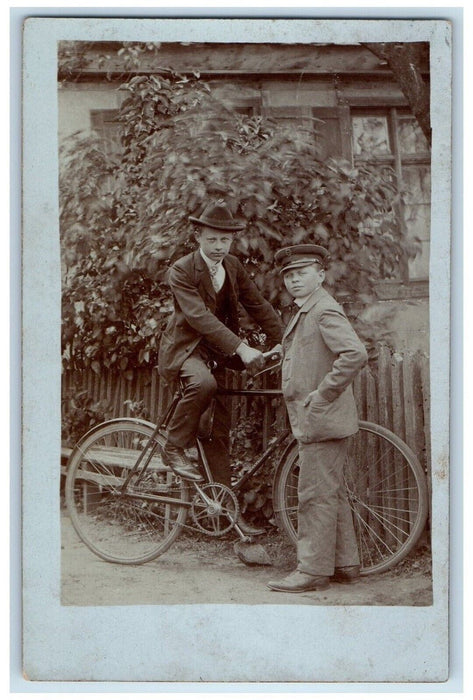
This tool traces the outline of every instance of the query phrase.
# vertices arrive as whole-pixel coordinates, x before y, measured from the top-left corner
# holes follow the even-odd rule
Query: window
[[[388,133],[388,127],[387,118],[383,116],[352,116],[353,151],[354,156],[366,159],[391,154],[391,150]]]
[[[309,130],[315,137],[322,159],[332,156],[351,159],[355,162],[368,162],[382,168],[388,166],[392,169],[405,194],[402,212],[406,235],[421,241],[421,249],[414,259],[410,260],[405,277],[412,281],[428,279],[429,266],[430,214],[430,149],[416,119],[403,108],[366,108],[341,105],[336,107],[262,106],[259,96],[239,95],[236,99],[232,92],[232,99],[227,98],[228,105],[237,112],[249,116],[265,114],[290,127]],[[119,125],[116,119],[118,110],[91,110],[91,127],[101,135],[112,153],[119,150]]]
[[[112,153],[117,152],[121,149],[120,142],[120,126],[117,120],[118,111],[114,109],[109,109],[105,110],[91,110],[90,115],[90,121],[91,127],[100,137],[106,145],[107,149]]]
[[[388,110],[374,110],[366,111],[352,110],[351,115],[352,141],[352,152],[355,163],[364,161],[377,164],[381,167],[387,164],[394,169],[397,179],[405,193],[402,215],[407,236],[420,240],[422,250],[409,262],[408,277],[411,281],[427,279],[429,270],[430,234],[430,148],[415,118],[401,110],[395,108]]]

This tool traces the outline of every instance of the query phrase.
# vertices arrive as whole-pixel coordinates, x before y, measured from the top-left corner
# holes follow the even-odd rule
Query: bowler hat
[[[246,224],[243,220],[234,218],[231,212],[223,200],[218,200],[217,202],[208,204],[204,209],[199,217],[189,216],[189,220],[197,224],[204,225],[213,228],[228,231],[238,231],[244,229]]]
[[[328,251],[324,247],[314,244],[300,244],[283,248],[277,251],[275,255],[275,262],[280,268],[280,272],[284,272],[289,269],[302,267],[317,263],[324,267],[328,261],[329,255]]]

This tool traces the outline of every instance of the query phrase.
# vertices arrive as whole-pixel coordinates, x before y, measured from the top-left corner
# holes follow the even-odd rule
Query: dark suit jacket
[[[193,351],[202,339],[218,353],[228,357],[232,356],[241,341],[238,335],[238,302],[240,302],[252,318],[266,334],[271,345],[280,342],[282,335],[282,324],[280,318],[249,277],[238,259],[232,255],[227,255],[223,261],[229,284],[230,292],[228,325],[224,325],[215,315],[216,295],[211,280],[208,268],[199,252],[195,251],[178,260],[170,269],[168,280],[173,294],[175,308],[161,337],[158,365],[160,374],[168,381],[176,379],[183,362]]]

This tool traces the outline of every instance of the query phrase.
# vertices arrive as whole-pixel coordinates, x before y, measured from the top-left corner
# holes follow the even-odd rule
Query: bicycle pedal
[[[251,536],[244,534],[240,527],[235,523],[233,527],[239,536],[239,540],[240,542],[249,544],[253,542],[252,536]]]

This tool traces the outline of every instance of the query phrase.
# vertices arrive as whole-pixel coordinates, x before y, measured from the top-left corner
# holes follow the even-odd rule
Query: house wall
[[[91,110],[99,110],[118,109],[123,96],[114,85],[106,86],[86,83],[74,86],[74,89],[62,87],[58,92],[58,136],[60,144],[64,138],[78,131],[91,129]]]
[[[427,298],[422,299],[386,301],[379,302],[380,305],[389,308],[394,306],[396,313],[391,323],[393,335],[393,344],[396,350],[402,352],[408,350],[414,352],[418,350],[423,352],[429,355],[429,303]]]
[[[386,63],[363,45],[321,44],[231,43],[198,43],[164,42],[150,49],[139,53],[139,67],[141,72],[155,72],[170,68],[179,73],[192,73],[197,71],[206,78],[209,73],[218,73],[227,80],[237,72],[255,75],[289,73],[302,76],[308,73],[341,75],[347,71],[351,74],[382,75],[390,72]],[[61,48],[69,48],[81,56],[80,69],[81,76],[103,74],[123,76],[124,72],[133,68],[133,61],[128,62],[121,43],[111,42],[61,42]],[[422,71],[427,74],[429,68],[428,44],[418,45]],[[63,77],[69,72],[62,67]]]
[[[280,53],[265,51],[265,47],[259,45],[245,49],[238,45],[232,45],[210,51],[205,47],[162,46],[162,65],[172,65],[177,70],[195,69],[215,71],[218,65],[219,76],[210,74],[205,78],[219,98],[231,104],[258,104],[264,109],[276,109],[275,116],[291,119],[291,110],[294,110],[293,118],[313,117],[312,109],[334,110],[335,120],[337,110],[349,104],[364,105],[406,105],[406,100],[394,81],[379,75],[372,81],[372,76],[383,67],[373,55],[357,47],[314,49],[309,63],[307,57],[307,47],[281,47]],[[126,95],[117,89],[121,82],[101,80],[94,77],[87,78],[87,70],[79,82],[61,82],[58,93],[59,117],[59,141],[76,131],[91,128],[91,110],[113,110],[118,108]],[[426,282],[421,293],[413,296],[407,292],[403,298],[384,298],[379,304],[388,309],[396,309],[392,324],[396,348],[401,351],[405,349],[429,352],[429,327],[428,286]],[[350,140],[351,136],[342,127],[340,134],[332,138],[332,151],[340,151],[343,138]],[[351,70],[372,72],[364,77],[351,78],[342,72],[349,65]],[[300,71],[300,78],[278,77],[277,72],[282,71]],[[142,68],[152,70],[154,66],[143,63]],[[235,72],[247,69],[252,76]],[[109,63],[105,68],[110,71],[117,67]],[[303,75],[306,69],[311,70],[312,76]],[[266,72],[258,77],[258,67]],[[313,75],[317,71],[324,74],[319,77]]]
[[[263,81],[256,86],[253,81],[238,80],[231,83],[209,81],[216,97],[229,104],[258,103],[264,108],[272,108],[337,107],[337,97],[333,84],[326,81],[308,81],[302,85],[292,82],[272,80]],[[79,130],[89,129],[91,125],[90,114],[91,110],[109,110],[118,109],[125,96],[114,83],[106,84],[86,83],[63,85],[59,88],[58,95],[59,125],[59,141]]]

